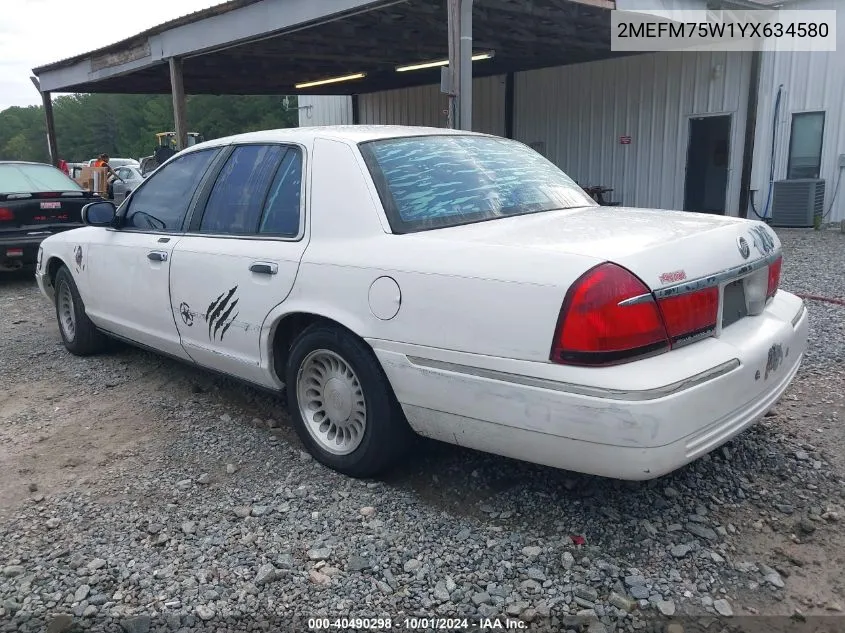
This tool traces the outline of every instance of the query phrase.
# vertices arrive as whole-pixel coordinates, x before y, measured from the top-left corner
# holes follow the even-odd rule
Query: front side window
[[[825,121],[825,112],[809,112],[794,114],[792,120],[787,177],[788,179],[819,178],[821,169],[821,159]]]
[[[245,145],[235,148],[218,176],[206,205],[200,226],[200,232],[207,233],[243,235],[256,233],[266,198],[278,167],[287,150],[283,145]]]
[[[571,179],[552,163],[533,150],[518,142],[494,137],[459,135],[436,135],[378,140],[361,143],[360,148],[378,191],[394,233],[403,233],[447,227],[510,216],[570,208],[596,206],[595,202]]]
[[[122,223],[122,228],[162,231],[181,231],[183,222],[194,194],[203,176],[218,152],[217,148],[191,152],[177,158],[161,168],[136,190],[131,198]]]

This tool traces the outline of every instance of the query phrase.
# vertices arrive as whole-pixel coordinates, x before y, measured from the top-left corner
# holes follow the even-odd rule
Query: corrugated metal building
[[[770,166],[774,163],[773,180],[802,177],[825,178],[824,222],[845,220],[845,195],[839,194],[840,156],[845,152],[845,47],[835,52],[676,52],[654,53],[513,74],[513,113],[509,135],[507,116],[507,80],[504,75],[474,79],[473,126],[476,131],[511,137],[533,146],[584,186],[603,185],[614,189],[610,197],[630,206],[684,209],[753,217],[755,212],[771,211]],[[445,126],[447,99],[436,85],[359,95],[354,109],[352,97],[300,97],[300,120],[302,126],[353,122]],[[832,9],[831,0],[799,1],[801,9]],[[845,12],[839,11],[837,27],[845,33]],[[743,193],[743,172],[750,178]]]

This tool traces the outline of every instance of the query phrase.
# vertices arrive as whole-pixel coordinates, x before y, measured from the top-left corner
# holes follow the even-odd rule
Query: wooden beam
[[[169,58],[169,65],[174,117],[174,126],[177,143],[177,150],[180,151],[187,147],[186,101],[183,79],[182,68],[182,60],[178,58]]]
[[[57,146],[57,142],[52,104],[51,92],[42,92],[42,99],[44,110],[47,130],[48,146],[51,163],[57,168],[59,164],[59,159]]]
[[[608,10],[616,10],[616,4],[615,0],[568,0],[571,2],[585,5]]]
[[[52,104],[51,95],[49,91],[45,92],[41,90],[40,80],[34,76],[30,76],[31,81],[42,97],[42,104],[44,109],[48,144],[48,151],[50,155],[51,164],[58,168],[59,162]]]

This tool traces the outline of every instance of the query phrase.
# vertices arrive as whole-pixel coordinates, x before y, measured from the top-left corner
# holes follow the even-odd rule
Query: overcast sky
[[[69,0],[0,0],[4,6],[0,20],[0,111],[14,105],[23,106],[41,103],[41,99],[30,79],[32,68],[93,50],[121,40],[161,23],[216,4],[222,4],[221,0],[141,0],[137,2],[89,2]]]

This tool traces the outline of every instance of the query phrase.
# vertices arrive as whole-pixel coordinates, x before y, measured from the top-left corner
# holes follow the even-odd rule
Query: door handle
[[[148,260],[162,262],[167,261],[168,256],[166,252],[153,251],[147,254]]]
[[[277,274],[278,270],[278,265],[274,263],[256,262],[249,267],[250,271],[254,273],[273,275]]]

